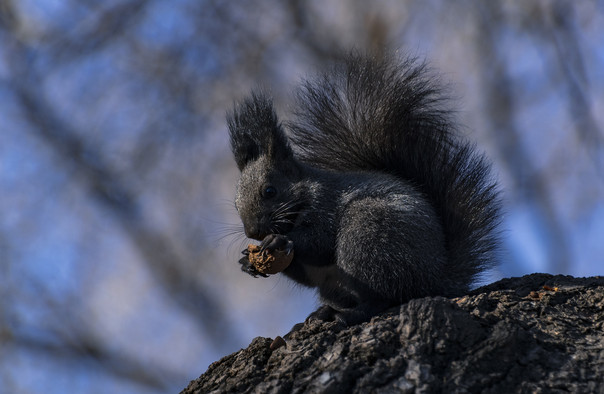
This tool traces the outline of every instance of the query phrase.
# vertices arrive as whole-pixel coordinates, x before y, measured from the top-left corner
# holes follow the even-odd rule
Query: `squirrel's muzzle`
[[[260,227],[256,224],[250,224],[244,223],[244,230],[246,237],[260,241],[263,240],[266,235],[269,235],[265,232],[260,230]]]

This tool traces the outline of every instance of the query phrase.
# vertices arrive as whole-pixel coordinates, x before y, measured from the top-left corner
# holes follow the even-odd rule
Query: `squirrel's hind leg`
[[[340,271],[340,275],[339,280],[330,283],[330,286],[324,286],[320,288],[321,299],[324,304],[314,312],[310,314],[307,320],[334,321],[338,322],[341,326],[351,326],[368,320],[372,317],[387,309],[393,305],[392,301],[384,298],[370,289],[369,287]]]
[[[302,329],[307,324],[314,321],[329,322],[335,321],[342,327],[350,326],[367,321],[375,315],[389,308],[391,305],[387,303],[377,302],[365,302],[353,308],[336,309],[328,305],[322,305],[308,316],[303,323],[295,324],[289,332],[284,337],[285,340],[289,340],[292,334]]]
[[[393,305],[390,303],[385,301],[371,300],[362,303],[353,308],[349,308],[335,311],[334,320],[340,324],[345,326],[349,326],[361,323],[367,321],[372,317],[384,311]]]

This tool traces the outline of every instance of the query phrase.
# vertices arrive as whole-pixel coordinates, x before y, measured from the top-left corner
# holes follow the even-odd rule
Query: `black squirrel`
[[[474,146],[459,137],[442,91],[424,63],[411,58],[386,57],[379,59],[353,52],[323,75],[303,82],[298,92],[294,121],[280,124],[270,99],[265,93],[253,93],[234,108],[227,116],[232,151],[241,174],[238,184],[235,205],[242,220],[247,237],[261,241],[262,249],[295,251],[293,261],[282,273],[304,286],[317,287],[323,306],[308,317],[336,321],[349,325],[364,321],[383,310],[411,299],[431,295],[458,296],[467,292],[479,274],[493,265],[498,239],[497,228],[500,217],[500,202],[496,183],[490,175],[490,165]],[[261,275],[250,263],[246,255],[239,260],[244,271],[254,276]]]

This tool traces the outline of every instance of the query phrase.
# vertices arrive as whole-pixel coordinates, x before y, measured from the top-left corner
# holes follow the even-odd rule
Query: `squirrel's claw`
[[[260,244],[260,252],[266,251],[272,252],[275,250],[280,250],[285,251],[288,256],[293,250],[294,246],[293,242],[287,236],[280,234],[269,234],[264,238]]]
[[[256,277],[259,275],[263,277],[268,277],[268,275],[260,272],[256,270],[256,269],[249,261],[248,257],[244,256],[238,261],[242,266],[241,265],[241,269],[244,273],[245,272],[254,277]]]

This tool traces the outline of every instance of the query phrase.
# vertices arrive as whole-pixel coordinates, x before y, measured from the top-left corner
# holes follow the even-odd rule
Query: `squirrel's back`
[[[463,293],[476,280],[478,275],[495,263],[494,255],[498,242],[497,226],[500,218],[500,203],[495,181],[491,177],[489,163],[473,146],[459,137],[446,105],[446,99],[425,66],[412,59],[399,60],[391,58],[378,60],[353,53],[321,77],[305,82],[299,92],[296,119],[289,124],[290,135],[296,154],[302,161],[321,168],[340,172],[377,171],[397,176],[415,186],[432,206],[443,228],[447,261],[443,279],[450,284],[451,293]]]

